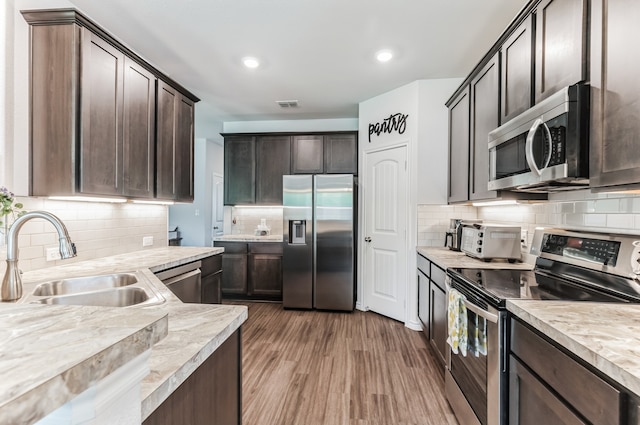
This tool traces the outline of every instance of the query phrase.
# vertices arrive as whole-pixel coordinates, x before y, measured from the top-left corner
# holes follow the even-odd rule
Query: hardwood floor
[[[248,425],[434,425],[458,424],[444,397],[444,384],[422,334],[405,328],[403,324],[370,312],[337,313],[327,312],[285,310],[277,303],[241,303],[249,306],[249,319],[243,327],[243,424]]]

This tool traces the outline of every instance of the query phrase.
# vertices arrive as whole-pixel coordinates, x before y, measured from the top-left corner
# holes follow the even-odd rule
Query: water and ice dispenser
[[[289,244],[300,245],[306,244],[306,237],[305,239],[306,231],[306,220],[289,220]]]

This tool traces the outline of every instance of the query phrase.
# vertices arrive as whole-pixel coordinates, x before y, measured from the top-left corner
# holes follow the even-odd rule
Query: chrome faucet
[[[46,220],[53,224],[59,235],[59,246],[61,258],[66,259],[77,256],[74,244],[72,243],[66,228],[59,218],[52,214],[44,211],[33,211],[25,214],[14,221],[8,233],[7,246],[7,266],[0,290],[0,301],[15,301],[22,297],[22,287],[21,272],[18,268],[18,243],[17,238],[22,225],[27,221],[34,218],[41,218]]]

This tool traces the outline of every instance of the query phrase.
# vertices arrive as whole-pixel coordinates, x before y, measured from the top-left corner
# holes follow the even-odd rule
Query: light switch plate
[[[51,261],[60,260],[61,258],[59,248],[47,248],[46,251],[46,261]]]
[[[521,246],[522,248],[526,248],[528,245],[528,239],[527,241],[528,235],[528,231],[525,229],[521,229]]]
[[[143,247],[148,246],[152,246],[153,244],[153,236],[144,236],[143,239],[142,243]]]

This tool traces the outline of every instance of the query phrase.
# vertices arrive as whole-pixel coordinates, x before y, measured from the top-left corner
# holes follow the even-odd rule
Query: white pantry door
[[[365,186],[363,195],[364,199],[364,235],[360,242],[364,247],[364,269],[363,284],[365,295],[365,305],[368,309],[391,318],[404,322],[406,314],[405,305],[407,278],[407,249],[406,245],[408,182],[406,162],[407,146],[401,146],[365,154],[364,159]]]

